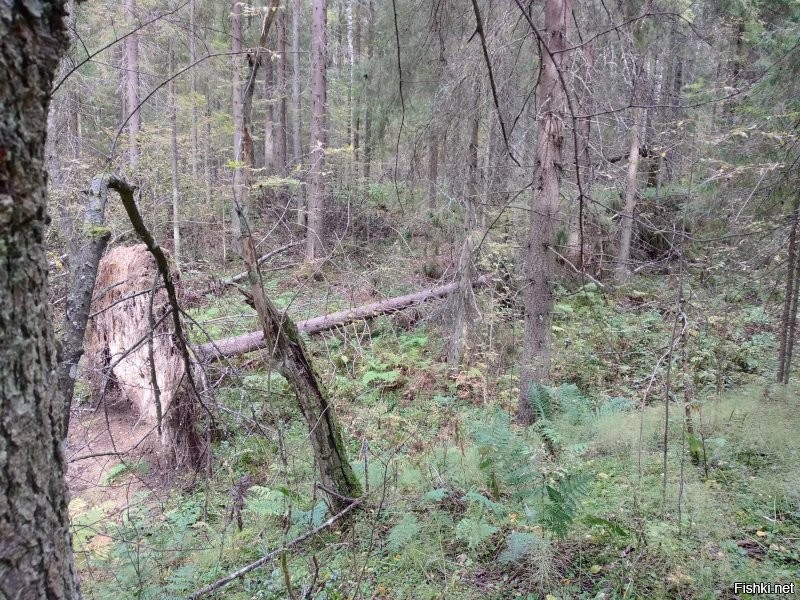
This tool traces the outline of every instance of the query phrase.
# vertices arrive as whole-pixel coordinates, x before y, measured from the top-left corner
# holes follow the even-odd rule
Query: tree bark
[[[48,220],[46,209],[45,139],[50,95],[55,71],[69,41],[64,29],[65,2],[56,0],[33,2],[9,0],[0,7],[0,541],[0,598],[70,600],[81,598],[72,556],[63,449],[65,399],[59,387],[57,352],[48,301],[45,231]]]
[[[233,199],[231,213],[232,247],[235,252],[240,253],[242,249],[239,245],[242,231],[238,207],[246,215],[245,199],[243,194],[245,185],[245,174],[240,165],[244,162],[243,149],[243,97],[240,71],[242,43],[241,4],[235,0],[232,0],[231,27],[232,52],[234,53],[231,58],[232,76],[232,108],[234,129],[233,144],[233,151],[235,164],[233,176]]]
[[[197,95],[197,84],[196,69],[190,69],[190,91],[192,107],[191,112],[191,159],[192,179],[193,183],[197,183],[198,175],[198,118]],[[190,0],[189,51],[190,63],[193,64],[197,60],[196,45],[196,0]]]
[[[373,84],[369,81],[369,74],[365,74],[366,81],[365,82],[364,99],[365,105],[364,124],[363,149],[363,175],[366,182],[369,183],[371,172],[372,146],[372,121],[370,97],[370,92]],[[367,29],[367,56],[368,62],[372,67],[372,59],[374,54],[375,26],[375,19],[374,0],[369,0],[366,19],[368,24]]]
[[[794,292],[794,288],[797,283],[795,279],[796,247],[796,242],[798,222],[798,215],[796,210],[793,212],[788,242],[788,250],[787,271],[783,310],[779,330],[778,362],[777,383],[784,383],[784,377],[788,370],[786,367],[787,349],[789,341],[789,324],[791,313],[791,305],[795,296]]]
[[[181,251],[180,230],[180,209],[179,205],[180,199],[178,164],[177,123],[177,103],[174,79],[171,79],[168,85],[170,128],[171,154],[172,196],[172,226],[173,250],[172,254],[178,270],[180,270]],[[169,71],[171,75],[174,71],[174,50],[170,46],[169,53]]]
[[[453,297],[453,330],[448,355],[448,366],[451,371],[456,371],[461,367],[475,311],[474,307],[475,301],[472,283],[474,275],[473,251],[474,249],[473,238],[476,225],[476,206],[478,191],[478,140],[480,124],[480,100],[481,94],[480,85],[477,85],[471,120],[471,130],[468,149],[468,170],[467,181],[464,192],[464,231],[462,245],[458,263],[457,290]]]
[[[139,55],[139,40],[138,33],[133,33],[124,40],[126,73],[125,77],[126,83],[126,99],[127,109],[130,114],[130,118],[128,122],[129,140],[129,162],[131,170],[136,170],[139,162],[139,152],[138,139],[141,127],[141,114],[138,108],[140,100]],[[125,0],[126,23],[132,32],[137,26],[135,15],[136,8],[134,0]]]
[[[266,106],[265,111],[264,134],[264,165],[267,175],[275,174],[277,165],[275,160],[276,138],[277,127],[275,121],[276,88],[274,80],[274,66],[270,56],[266,56],[263,60],[265,60],[264,77]]]
[[[257,263],[253,239],[248,233],[242,241],[244,249],[243,257],[247,266],[253,300],[259,319],[263,335],[273,360],[273,365],[294,389],[299,408],[306,422],[317,466],[323,486],[328,490],[328,500],[334,513],[342,510],[363,492],[348,460],[339,424],[332,406],[307,354],[297,328],[290,318],[278,309],[266,296]]]
[[[529,388],[533,382],[545,383],[550,376],[554,262],[553,250],[555,225],[560,199],[561,176],[564,135],[564,120],[565,94],[559,78],[559,72],[567,45],[567,34],[572,13],[572,0],[545,0],[545,29],[544,40],[552,56],[540,45],[541,67],[537,89],[537,97],[540,103],[534,178],[534,190],[531,201],[530,223],[524,268],[525,284],[525,322],[523,348],[523,358],[517,419],[522,424],[531,424],[533,416],[528,398]]]
[[[565,256],[579,271],[583,271],[587,247],[584,224],[586,215],[585,210],[588,205],[587,199],[592,197],[591,191],[592,173],[589,146],[591,134],[591,117],[578,120],[576,124],[576,136],[578,146],[576,150],[577,162],[575,166],[576,172],[576,182],[580,178],[584,196],[583,201],[584,214],[581,214],[580,201],[571,208]],[[583,83],[580,104],[582,114],[592,114],[594,110],[594,101],[592,89],[592,83],[596,50],[595,43],[588,43],[583,50],[585,68],[582,79]]]
[[[275,112],[274,116],[276,128],[274,139],[275,163],[275,169],[277,174],[282,177],[286,176],[288,160],[287,127],[287,63],[286,14],[285,10],[280,10],[276,20],[277,36],[277,43],[276,84],[275,89],[276,95]],[[285,195],[284,190],[280,189],[281,196]]]
[[[301,0],[292,0],[292,97],[291,101],[293,112],[292,135],[293,159],[293,167],[298,168],[303,164],[303,154],[301,136],[302,113],[300,83],[301,76],[300,67],[300,32]],[[296,223],[301,227],[305,226],[306,217],[305,198],[305,185],[296,191],[296,206],[297,210]]]
[[[326,189],[324,176],[326,140],[327,83],[326,78],[327,44],[327,0],[314,0],[312,16],[312,61],[310,137],[309,148],[310,155],[307,240],[305,258],[307,262],[312,263],[320,257],[323,248],[324,228],[324,209]]]
[[[800,280],[800,256],[795,260],[795,273],[794,277],[795,281],[788,325],[786,349],[786,353],[782,383],[788,385],[790,377],[796,329],[798,309],[798,305],[800,294],[800,285],[797,284]]]
[[[615,280],[618,285],[627,282],[630,275],[630,252],[634,219],[638,194],[637,179],[640,154],[640,139],[644,118],[644,109],[636,107],[634,114],[634,122],[631,132],[631,138],[628,162],[625,203],[620,223],[620,236],[619,247],[615,262]]]
[[[81,245],[75,249],[71,263],[72,268],[70,286],[66,302],[65,318],[63,327],[61,360],[59,367],[59,388],[65,400],[65,423],[64,432],[68,431],[71,405],[79,362],[84,352],[84,339],[99,262],[111,236],[111,229],[104,226],[104,216],[107,198],[107,179],[102,176],[97,176],[91,181],[83,225]]]

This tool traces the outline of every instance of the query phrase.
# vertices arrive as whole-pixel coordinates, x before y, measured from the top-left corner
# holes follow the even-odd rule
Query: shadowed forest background
[[[800,206],[800,3],[796,0],[271,0],[267,5],[207,0],[88,0],[68,8],[69,49],[56,71],[47,127],[49,306],[64,349],[61,381],[72,386],[65,457],[75,565],[84,598],[501,599],[744,598],[733,582],[800,583],[800,417],[793,357],[800,281],[797,229]]]

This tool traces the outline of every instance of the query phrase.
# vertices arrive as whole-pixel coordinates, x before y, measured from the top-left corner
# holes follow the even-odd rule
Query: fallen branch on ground
[[[189,600],[195,600],[221,588],[250,572],[266,564],[280,555],[284,552],[329,528],[336,522],[354,509],[362,504],[363,498],[355,500],[340,512],[334,515],[316,528],[298,537],[279,548],[265,555],[259,559],[241,568],[194,593],[189,596]]]
[[[456,282],[417,292],[392,298],[333,313],[297,322],[298,331],[310,334],[316,334],[357,320],[366,319],[399,311],[428,301],[445,297],[457,289],[459,283]],[[206,343],[195,347],[199,356],[208,361],[214,361],[237,356],[266,347],[266,343],[262,330],[245,334]],[[475,282],[479,286],[488,284],[488,278],[482,277]]]

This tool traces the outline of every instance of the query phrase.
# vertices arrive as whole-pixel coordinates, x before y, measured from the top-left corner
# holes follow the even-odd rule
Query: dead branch
[[[298,331],[312,335],[355,321],[393,313],[428,301],[445,297],[457,289],[458,283],[456,282],[409,294],[305,320],[297,323]],[[215,361],[236,356],[264,348],[268,343],[261,330],[250,333],[210,342],[195,347],[196,353],[206,361]],[[485,285],[489,282],[485,276],[477,280],[476,285]]]
[[[326,530],[353,510],[362,504],[363,497],[354,501],[338,513],[334,515],[316,528],[304,534],[285,544],[279,548],[265,555],[261,558],[249,564],[205,587],[195,592],[189,596],[189,600],[195,600],[211,593],[227,585],[233,581],[258,568],[263,566],[280,555],[284,552],[296,546]]]

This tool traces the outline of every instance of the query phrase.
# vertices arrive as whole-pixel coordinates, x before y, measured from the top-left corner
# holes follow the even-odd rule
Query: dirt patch
[[[127,507],[136,493],[144,490],[159,491],[159,477],[153,474],[163,471],[164,458],[158,453],[159,445],[152,431],[153,427],[138,416],[123,400],[89,407],[73,409],[66,449],[66,456],[68,464],[67,481],[72,499],[79,498],[91,506],[104,505],[111,512],[123,510]]]

